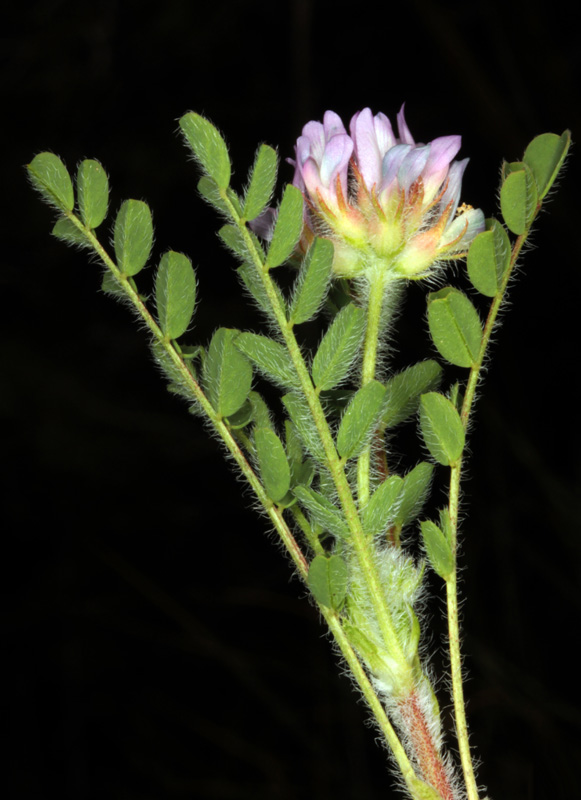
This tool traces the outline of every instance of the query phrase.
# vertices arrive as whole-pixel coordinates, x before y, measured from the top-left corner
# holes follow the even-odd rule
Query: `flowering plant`
[[[459,136],[443,136],[424,146],[415,142],[400,110],[397,138],[387,117],[367,108],[353,115],[349,133],[334,112],[306,125],[295,146],[294,177],[276,210],[268,208],[277,178],[277,152],[261,145],[243,194],[231,188],[231,164],[224,139],[209,121],[191,111],[180,120],[181,129],[201,168],[200,193],[227,221],[218,234],[239,260],[238,276],[269,324],[272,336],[219,327],[207,346],[187,343],[196,303],[196,277],[189,258],[170,249],[162,255],[155,277],[155,313],[149,309],[134,280],[150,260],[153,241],[152,213],[144,201],[125,200],[114,220],[112,256],[95,233],[108,214],[109,178],[98,161],[86,159],[79,166],[74,184],[63,162],[54,153],[39,153],[27,167],[32,184],[60,214],[52,232],[58,239],[92,250],[105,266],[103,290],[131,305],[150,331],[153,355],[169,379],[169,389],[185,398],[192,412],[210,424],[235,462],[284,545],[320,611],[391,752],[409,796],[417,800],[477,799],[479,795],[469,744],[463,696],[457,597],[458,506],[466,433],[490,335],[520,251],[568,152],[570,133],[536,136],[520,161],[503,165],[500,201],[503,224],[459,202],[466,160],[454,161],[461,144]],[[491,302],[484,323],[468,295],[450,285],[427,295],[427,318],[432,342],[443,361],[467,370],[466,380],[442,392],[443,367],[431,357],[392,375],[378,353],[395,334],[393,318],[407,281],[442,275],[444,262],[467,255],[468,280]],[[422,631],[425,626],[425,571],[431,570],[445,583],[450,670],[460,771],[448,753]],[[428,457],[398,473],[389,454],[389,439],[395,427],[415,419]],[[422,519],[419,525],[422,556],[418,559],[411,544],[435,468],[449,472],[449,495],[436,520]],[[326,329],[318,347],[309,355],[297,329],[324,310]],[[272,272],[287,263],[299,268],[290,293],[285,294]],[[282,390],[280,405],[268,407],[254,379],[266,379]]]

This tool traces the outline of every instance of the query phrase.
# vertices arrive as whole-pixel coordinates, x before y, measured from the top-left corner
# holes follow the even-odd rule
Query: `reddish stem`
[[[434,741],[424,712],[421,706],[417,692],[414,690],[398,704],[406,732],[409,737],[412,751],[422,778],[436,790],[443,800],[454,800],[454,794],[439,749]]]

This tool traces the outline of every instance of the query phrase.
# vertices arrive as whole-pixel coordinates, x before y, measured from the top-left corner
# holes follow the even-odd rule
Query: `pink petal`
[[[441,205],[443,209],[452,202],[452,213],[454,213],[458,205],[461,189],[463,174],[470,159],[466,158],[461,161],[454,161],[450,167],[448,174],[448,182],[447,187],[441,199]]]
[[[342,121],[338,114],[332,111],[328,110],[324,113],[323,124],[324,131],[326,142],[336,135],[341,134],[346,134],[346,130]]]
[[[415,141],[412,136],[406,123],[404,114],[405,102],[401,108],[397,116],[399,139],[401,143],[409,144],[414,145]]]
[[[325,186],[333,189],[337,175],[339,174],[341,178],[341,184],[345,192],[347,184],[347,172],[349,160],[353,151],[353,143],[350,137],[346,134],[339,134],[332,137],[326,146],[322,162],[320,168],[321,181]]]
[[[379,186],[381,179],[381,164],[383,155],[380,151],[371,109],[367,108],[353,116],[350,125],[350,130],[354,145],[357,165],[367,189],[371,190],[374,185]]]
[[[396,178],[400,167],[403,161],[411,149],[411,145],[407,144],[398,144],[387,152],[383,159],[382,168],[382,173],[381,190],[383,191],[389,187]]]
[[[430,145],[412,147],[400,165],[398,172],[398,180],[400,187],[407,191],[414,182],[419,178],[423,171],[430,155]]]

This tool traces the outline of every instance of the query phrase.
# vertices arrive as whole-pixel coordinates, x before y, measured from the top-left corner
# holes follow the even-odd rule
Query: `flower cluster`
[[[330,110],[325,113],[323,123],[312,121],[305,125],[295,147],[295,160],[288,159],[295,168],[293,182],[303,193],[305,200],[305,242],[317,235],[332,238],[335,246],[334,272],[340,276],[351,277],[389,270],[394,276],[415,279],[432,274],[438,262],[464,255],[474,237],[484,229],[484,216],[481,210],[465,206],[458,207],[463,173],[469,160],[453,161],[461,146],[461,136],[442,136],[425,145],[415,142],[407,126],[402,106],[397,118],[398,136],[394,134],[390,121],[382,112],[374,116],[368,107],[352,117],[349,135],[339,116]]]

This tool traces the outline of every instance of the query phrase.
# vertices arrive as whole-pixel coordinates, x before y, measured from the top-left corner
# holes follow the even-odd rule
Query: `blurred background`
[[[156,228],[155,262],[167,247],[190,254],[198,271],[200,304],[191,341],[205,343],[218,325],[258,329],[255,315],[241,300],[231,259],[214,236],[220,222],[196,195],[197,173],[177,133],[177,119],[188,109],[205,114],[226,134],[235,168],[234,187],[242,188],[258,142],[273,144],[286,159],[304,123],[333,108],[347,120],[365,105],[394,117],[404,100],[409,128],[420,142],[451,133],[463,134],[461,157],[470,156],[462,199],[494,215],[501,159],[517,160],[536,133],[580,129],[578,36],[564,5],[551,7],[536,0],[477,3],[414,1],[399,5],[297,0],[216,0],[210,3],[41,0],[12,5],[2,13],[3,209],[2,405],[5,472],[2,528],[7,547],[1,587],[5,676],[1,696],[7,760],[0,779],[10,799],[151,800],[182,798],[281,800],[397,797],[364,707],[341,672],[315,610],[242,484],[233,476],[217,443],[165,388],[149,356],[147,340],[124,309],[100,292],[100,267],[50,236],[53,216],[26,183],[23,165],[45,148],[58,153],[71,169],[84,157],[98,158],[110,172],[113,213],[127,196],[149,201]],[[534,234],[501,322],[478,404],[464,489],[462,549],[464,651],[472,742],[483,763],[478,776],[494,800],[572,797],[578,786],[581,722],[574,644],[579,616],[580,494],[579,437],[575,403],[578,366],[578,159],[574,148],[566,171]],[[412,286],[402,317],[392,363],[398,369],[429,353],[424,287]],[[404,470],[422,456],[411,426],[393,441],[394,461]],[[442,586],[434,580],[428,641],[442,643]],[[427,514],[443,502],[443,473]],[[151,269],[137,278],[141,291],[151,290]],[[450,723],[447,686],[439,685],[446,721]],[[292,179],[292,167],[282,164],[281,181]],[[468,291],[461,266],[453,276]]]

